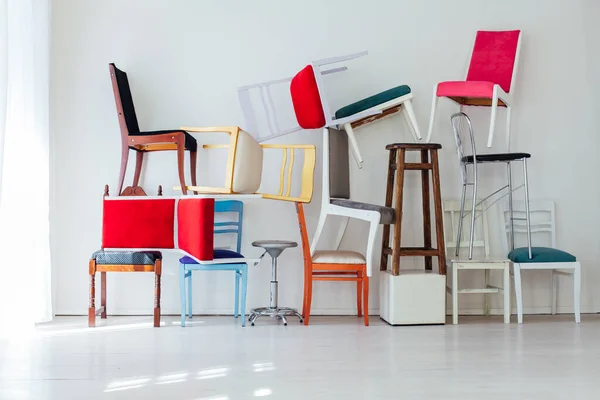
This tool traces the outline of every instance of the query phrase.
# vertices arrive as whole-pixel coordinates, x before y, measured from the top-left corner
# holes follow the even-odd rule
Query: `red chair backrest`
[[[510,92],[512,82],[513,70],[515,66],[520,30],[515,30],[511,31],[478,31],[477,33],[466,81],[482,81],[493,82],[497,84],[506,92]]]
[[[312,65],[308,65],[295,75],[291,82],[290,89],[292,101],[297,121],[300,126],[305,129],[317,129],[325,126],[326,121],[320,96]]]

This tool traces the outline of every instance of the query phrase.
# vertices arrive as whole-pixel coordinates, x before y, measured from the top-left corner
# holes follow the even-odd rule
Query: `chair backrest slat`
[[[551,200],[530,200],[529,206],[530,210],[530,223],[532,238],[532,245],[539,246],[556,248],[555,203]],[[525,201],[513,201],[513,216],[517,220],[513,220],[513,224],[515,235],[515,248],[526,246],[527,228],[525,218]],[[502,217],[503,231],[502,240],[503,248],[508,251],[511,241],[509,204],[506,200],[502,209]],[[523,242],[519,244],[518,238],[522,238]]]
[[[446,230],[450,227],[450,233],[445,232],[445,243],[448,253],[454,255],[458,236],[458,224],[460,217],[460,201],[456,200],[444,200],[442,205],[443,209],[443,216],[444,226]],[[474,236],[474,240],[473,249],[482,248],[483,254],[486,258],[490,256],[489,235],[487,213],[484,213],[476,222]],[[463,220],[460,248],[469,247],[470,213]],[[485,209],[485,204],[483,203],[476,206],[476,216]],[[471,200],[465,200],[465,209],[467,212],[471,210]]]
[[[214,235],[223,234],[236,234],[236,246],[235,251],[239,253],[241,250],[241,240],[243,220],[243,202],[238,200],[224,200],[215,202],[215,213],[236,213],[237,215],[236,219],[231,221],[220,221],[214,223]],[[224,229],[215,229],[222,226],[233,226],[236,228]]]

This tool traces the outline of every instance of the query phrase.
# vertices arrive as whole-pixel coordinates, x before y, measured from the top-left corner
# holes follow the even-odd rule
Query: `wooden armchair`
[[[184,155],[186,150],[190,152],[190,164],[192,185],[196,186],[197,140],[184,130],[140,131],[129,84],[127,74],[112,63],[109,66],[121,133],[122,143],[121,163],[118,190],[120,194],[122,190],[128,162],[129,150],[132,149],[136,151],[136,164],[133,182],[133,187],[138,186],[145,152],[175,150],[177,153],[177,160],[179,179],[184,194],[187,194],[184,173]]]

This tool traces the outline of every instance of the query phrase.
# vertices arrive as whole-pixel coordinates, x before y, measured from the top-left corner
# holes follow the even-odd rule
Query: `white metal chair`
[[[458,294],[484,294],[484,300],[483,308],[485,316],[490,314],[489,294],[503,293],[504,303],[504,323],[510,323],[510,263],[508,259],[490,259],[489,236],[487,216],[483,214],[478,229],[473,230],[478,233],[474,234],[473,247],[481,250],[481,255],[474,259],[448,258],[447,265],[452,284],[447,287],[447,291],[452,297],[452,308],[453,324],[458,324]],[[443,200],[443,206],[444,226],[446,227],[445,242],[449,255],[451,248],[470,246],[470,241],[460,241],[458,228],[463,228],[460,222],[462,209],[460,201],[452,200]],[[485,274],[484,288],[473,288],[459,289],[458,282],[458,272],[464,270],[483,270]],[[503,287],[498,287],[490,284],[490,273],[493,270],[503,271]],[[484,208],[483,203],[479,202],[475,210],[481,212]],[[448,235],[448,227],[450,232]]]
[[[470,214],[470,230],[469,259],[472,259],[475,220],[481,216],[493,205],[507,196],[510,209],[512,210],[512,196],[514,191],[523,187],[526,211],[524,219],[526,221],[528,250],[529,258],[532,258],[530,228],[528,207],[529,201],[527,166],[527,159],[532,156],[527,153],[513,153],[477,154],[473,129],[469,117],[464,113],[460,112],[453,115],[451,119],[457,151],[462,186],[461,203],[461,212],[457,232],[458,238],[457,243],[461,242],[463,219]],[[507,167],[507,184],[493,192],[478,202],[476,202],[478,185],[478,166],[482,164],[496,164],[505,163]],[[511,166],[513,162],[522,162],[524,183],[517,187],[513,187],[512,172]],[[466,213],[464,208],[467,186],[472,186],[471,210]],[[476,208],[482,202],[495,197],[495,200],[490,203],[476,215]],[[456,245],[455,255],[459,257],[460,246]],[[511,227],[513,222],[519,218],[511,217]],[[469,146],[464,143],[470,142],[470,152],[467,151]],[[511,241],[511,249],[514,249],[514,243]]]
[[[517,30],[510,31],[478,31],[475,40],[465,81],[455,81],[441,82],[435,85],[433,92],[432,107],[427,137],[427,143],[431,140],[432,133],[435,122],[436,111],[439,98],[446,97],[460,104],[461,112],[463,106],[486,106],[491,107],[491,114],[487,146],[492,146],[497,111],[498,107],[506,107],[506,151],[510,151],[510,135],[511,109],[518,66],[522,35],[521,31]]]
[[[508,256],[513,266],[514,281],[518,316],[518,323],[522,323],[523,317],[522,282],[520,270],[551,270],[551,313],[556,315],[558,282],[557,275],[573,277],[574,287],[574,311],[576,323],[580,323],[581,267],[575,256],[556,248],[555,206],[553,201],[538,200],[540,201],[531,201],[530,207],[532,239],[539,243],[547,243],[552,247],[532,247],[533,258],[529,260],[526,247],[516,248],[509,252]],[[509,250],[508,241],[514,242],[511,237],[510,216],[509,205],[505,204],[503,214],[504,235],[502,235],[505,250]],[[522,221],[517,221],[513,223],[514,236],[518,235],[523,236],[527,234],[527,229]],[[516,201],[513,205],[513,213],[523,215],[525,211],[525,203]]]
[[[379,224],[393,224],[395,219],[394,208],[359,202],[350,200],[349,159],[348,138],[342,131],[331,128],[323,131],[323,167],[321,211],[315,235],[310,248],[311,256],[315,255],[316,247],[322,234],[328,216],[333,215],[344,217],[333,249],[338,251],[350,218],[363,220],[370,223],[366,256],[366,268],[368,277],[372,276],[373,266],[373,253],[376,234]]]
[[[353,153],[358,166],[362,168],[363,159],[354,135],[354,129],[404,109],[403,115],[415,141],[422,140],[411,101],[413,97],[410,86],[404,85],[395,87],[358,101],[332,112],[326,97],[323,75],[347,70],[346,66],[323,69],[333,64],[337,64],[367,55],[367,51],[359,53],[313,61],[293,77],[244,86],[238,89],[238,94],[248,131],[260,142],[303,129],[335,128],[345,130],[348,135]],[[282,126],[275,104],[286,99],[278,99],[275,87],[288,84],[294,111],[298,125]],[[266,125],[259,120],[253,106],[253,96],[258,96],[267,122]]]

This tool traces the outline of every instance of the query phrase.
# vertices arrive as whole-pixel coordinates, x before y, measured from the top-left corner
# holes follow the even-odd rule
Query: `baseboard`
[[[329,316],[335,316],[356,315],[356,310],[343,308],[320,308],[311,310],[311,315],[314,316],[324,315]],[[110,310],[110,315],[121,316],[146,316],[151,315],[151,309],[139,309],[119,308],[114,310]],[[201,309],[194,310],[194,314],[203,315],[232,315],[234,311],[230,308],[214,309]],[[544,315],[551,314],[551,307],[533,307],[524,309],[524,314],[531,315]],[[55,316],[87,316],[87,309],[84,313],[80,310],[60,310]],[[459,315],[483,315],[483,310],[480,308],[459,309]],[[600,308],[592,306],[581,307],[581,313],[586,314],[594,314],[600,312]],[[557,314],[573,314],[573,307],[562,306],[557,308]],[[173,309],[162,309],[162,315],[180,315],[180,311]],[[504,311],[500,308],[493,308],[489,310],[491,315],[503,315]],[[369,309],[369,315],[375,316],[379,315],[379,309]],[[447,315],[452,315],[451,308],[446,310]],[[516,308],[513,307],[512,314],[516,314]],[[250,308],[247,308],[246,313],[250,313]]]

